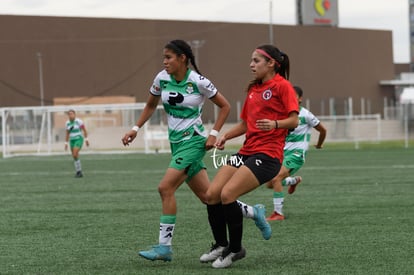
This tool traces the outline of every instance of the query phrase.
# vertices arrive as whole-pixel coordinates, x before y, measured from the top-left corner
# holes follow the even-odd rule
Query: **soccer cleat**
[[[266,214],[265,207],[265,206],[261,204],[255,204],[257,205],[253,206],[254,212],[254,220],[256,225],[260,230],[264,239],[268,241],[271,237],[272,231],[270,224],[266,221],[265,212]]]
[[[204,254],[200,257],[200,262],[202,263],[206,263],[215,261],[217,258],[221,256],[223,252],[226,247],[220,246],[216,244],[213,244],[211,247],[210,251]]]
[[[170,246],[162,245],[153,245],[151,250],[145,251],[141,251],[137,254],[140,254],[138,255],[152,261],[157,260],[163,260],[164,262],[173,260],[172,259],[172,251]]]
[[[290,185],[288,189],[288,194],[292,194],[294,193],[297,186],[302,180],[303,179],[299,176],[297,176],[295,178],[296,180],[296,184],[294,185]]]
[[[75,175],[76,178],[80,178],[84,176],[83,175],[81,171],[77,171]]]
[[[284,215],[282,215],[274,211],[266,220],[269,221],[283,220],[285,219]]]
[[[246,250],[242,247],[240,251],[236,253],[231,252],[229,248],[227,247],[223,252],[221,256],[216,259],[212,264],[212,267],[215,268],[226,268],[230,266],[231,266],[232,263],[245,257],[246,255]]]

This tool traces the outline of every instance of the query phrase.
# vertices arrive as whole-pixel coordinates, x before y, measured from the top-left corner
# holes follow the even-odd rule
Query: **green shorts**
[[[179,170],[185,170],[187,176],[187,182],[195,175],[203,169],[207,169],[203,161],[206,151],[205,146],[206,138],[199,135],[195,135],[189,140],[184,141],[177,143],[171,143],[172,158],[169,167]]]
[[[71,150],[73,148],[79,148],[81,149],[83,145],[84,141],[84,138],[82,137],[80,138],[74,139],[69,142]]]
[[[304,165],[305,161],[305,156],[303,152],[297,151],[285,151],[284,154],[283,166],[285,166],[289,171],[290,175],[293,175]]]

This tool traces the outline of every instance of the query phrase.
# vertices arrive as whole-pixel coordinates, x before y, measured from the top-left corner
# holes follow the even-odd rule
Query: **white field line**
[[[150,170],[144,170],[140,171],[134,170],[84,170],[85,177],[87,175],[96,175],[105,174],[105,175],[112,174],[110,175],[117,174],[121,174],[125,175],[132,174],[130,175],[137,174],[159,174],[161,175],[165,173],[165,169],[161,170],[152,169]],[[9,172],[5,171],[0,172],[0,176],[23,176],[27,175],[34,176],[40,176],[63,175],[71,175],[75,173],[74,169],[73,171],[15,171]]]

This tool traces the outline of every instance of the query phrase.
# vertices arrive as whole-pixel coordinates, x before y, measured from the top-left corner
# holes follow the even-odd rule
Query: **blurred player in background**
[[[149,250],[139,252],[140,256],[150,260],[172,261],[172,241],[176,220],[177,209],[175,192],[185,180],[189,187],[202,202],[206,203],[206,192],[210,184],[203,160],[206,150],[212,149],[216,142],[216,138],[230,111],[230,105],[223,95],[219,93],[213,84],[199,72],[191,47],[184,40],[172,40],[163,48],[163,64],[165,69],[158,73],[153,82],[146,105],[134,127],[123,136],[122,141],[124,145],[129,145],[135,138],[138,131],[152,115],[161,99],[168,117],[168,130],[172,156],[171,161],[158,187],[162,203],[162,214],[160,218],[160,226],[155,229],[159,232],[159,242]],[[217,119],[212,129],[208,134],[202,123],[201,117],[203,104],[207,98],[220,108]],[[189,68],[190,62],[194,70]]]
[[[309,145],[312,129],[313,128],[319,132],[318,142],[315,146],[316,149],[321,149],[326,136],[326,129],[315,115],[305,108],[300,106],[299,120],[299,124],[292,132],[291,130],[286,138],[284,150],[284,157],[283,164],[277,176],[266,185],[274,190],[273,196],[274,212],[266,219],[270,221],[277,220],[284,220],[284,216],[282,211],[284,199],[283,186],[289,186],[288,191],[289,194],[293,194],[297,186],[303,179],[299,176],[292,177],[304,164]],[[300,87],[294,86],[298,99],[300,105],[302,102],[303,91]]]
[[[66,124],[65,150],[67,150],[69,144],[74,162],[75,170],[76,172],[75,177],[79,178],[83,176],[81,164],[79,157],[79,153],[82,148],[84,141],[87,146],[89,146],[89,142],[87,136],[87,131],[84,124],[82,120],[78,118],[76,118],[76,114],[75,110],[71,109],[67,112],[69,118]]]

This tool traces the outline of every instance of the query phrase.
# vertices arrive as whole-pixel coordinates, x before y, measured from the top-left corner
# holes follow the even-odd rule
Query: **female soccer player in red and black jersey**
[[[250,64],[254,79],[249,85],[241,116],[241,122],[232,128],[218,139],[216,145],[217,149],[224,149],[225,141],[245,134],[245,141],[241,149],[233,155],[225,166],[221,167],[211,184],[207,192],[208,203],[207,207],[209,220],[215,242],[210,251],[200,257],[200,262],[213,262],[212,267],[217,268],[224,268],[229,266],[235,261],[245,257],[246,252],[242,245],[242,236],[243,218],[241,209],[236,200],[242,195],[251,191],[275,177],[280,169],[283,158],[283,151],[285,140],[288,130],[297,127],[299,108],[295,92],[291,84],[288,80],[289,74],[289,57],[277,48],[271,45],[263,45],[253,51]],[[268,226],[266,220],[256,221],[258,226],[257,222],[264,222]],[[227,240],[227,228],[229,235],[229,240]]]

